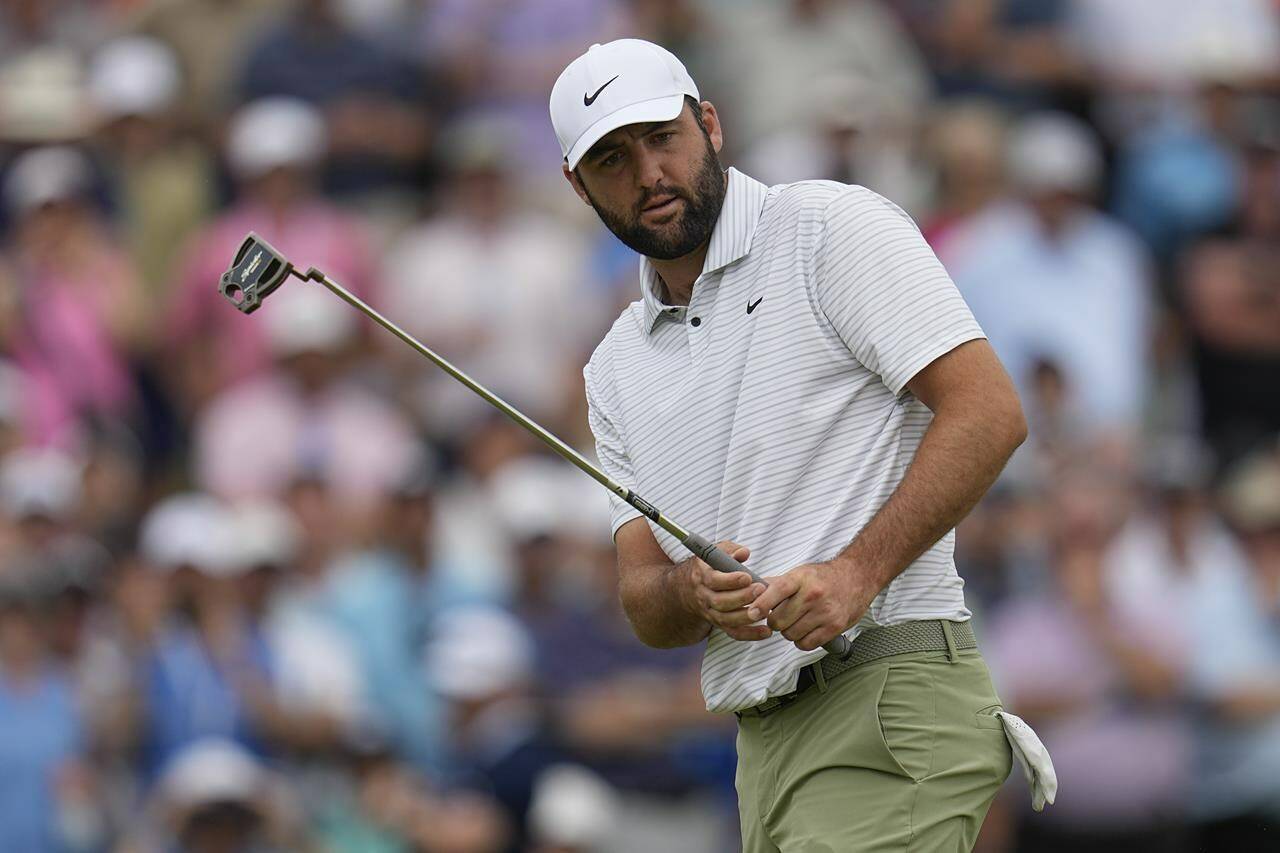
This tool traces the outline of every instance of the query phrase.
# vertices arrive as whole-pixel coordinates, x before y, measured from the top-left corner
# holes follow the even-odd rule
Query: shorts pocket
[[[975,725],[980,728],[1003,731],[1004,727],[999,717],[995,716],[997,712],[1004,710],[1002,705],[997,703],[989,706],[978,711],[975,715]]]
[[[918,781],[929,774],[933,763],[936,727],[936,694],[932,674],[928,670],[928,664],[912,662],[888,667],[884,683],[876,704],[876,713],[880,731],[885,747],[906,776]]]

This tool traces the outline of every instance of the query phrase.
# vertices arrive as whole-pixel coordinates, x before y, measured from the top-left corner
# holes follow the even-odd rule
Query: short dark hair
[[[709,138],[709,132],[702,116],[700,104],[698,100],[691,96],[685,95],[684,99],[686,104],[691,110],[697,124],[704,134]]]

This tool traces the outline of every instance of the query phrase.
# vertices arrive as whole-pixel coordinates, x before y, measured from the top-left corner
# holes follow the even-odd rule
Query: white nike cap
[[[696,85],[679,59],[661,46],[639,39],[621,39],[604,44],[596,44],[566,67],[553,87],[550,100],[551,119],[568,167],[574,169],[583,155],[601,138],[617,128],[630,124],[668,121],[678,116],[683,107],[685,95],[701,100]]]

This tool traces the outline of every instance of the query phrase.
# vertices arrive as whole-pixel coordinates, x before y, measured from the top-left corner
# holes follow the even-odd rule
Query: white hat
[[[309,283],[295,282],[278,290],[259,312],[271,350],[277,356],[288,356],[306,352],[331,352],[339,349],[352,340],[357,330],[357,315],[335,295],[322,288]]]
[[[0,501],[6,514],[14,519],[36,515],[60,519],[70,514],[79,500],[81,489],[81,469],[71,458],[55,450],[29,448],[16,450],[8,454],[0,465]]]
[[[292,561],[296,554],[302,537],[300,526],[291,512],[281,503],[268,500],[246,500],[235,505],[230,512],[232,554],[237,564],[249,568],[266,565],[283,566]]]
[[[220,802],[235,802],[253,804],[262,793],[266,775],[261,765],[248,751],[233,742],[214,738],[206,738],[195,742],[178,753],[166,767],[159,782],[166,802],[185,809]]]
[[[698,89],[679,59],[660,45],[637,39],[620,39],[602,45],[596,44],[566,67],[554,85],[550,100],[551,119],[568,166],[573,170],[585,153],[601,138],[619,127],[637,123],[669,121],[681,113],[686,95],[700,101]]]
[[[585,542],[611,544],[610,527],[610,510],[608,496],[592,481],[557,459],[540,454],[528,454],[505,463],[492,474],[487,489],[494,513],[507,532],[517,540],[529,540],[542,535],[552,535]]]
[[[600,776],[585,767],[569,764],[558,764],[545,769],[536,779],[528,818],[532,835],[542,844],[596,849],[605,847],[612,836],[620,805],[618,795]]]
[[[520,624],[510,615],[496,608],[468,606],[444,613],[437,623],[426,652],[428,677],[439,693],[452,699],[475,699],[493,695],[513,686],[526,683],[533,673],[532,640]]]
[[[1054,191],[1087,192],[1096,188],[1103,168],[1100,146],[1093,132],[1082,122],[1064,113],[1046,112],[1027,117],[1014,131],[1009,144],[1009,172],[1015,184],[1027,191]]]
[[[243,569],[237,562],[233,541],[234,531],[229,513],[222,503],[210,495],[201,493],[186,493],[169,497],[154,507],[143,519],[140,536],[141,554],[153,567],[160,569],[171,569],[180,566],[190,566],[212,576],[232,575]]]
[[[326,136],[323,118],[317,110],[300,99],[285,97],[270,97],[257,100],[240,109],[232,119],[227,146],[227,157],[232,168],[242,177],[253,177],[279,167],[313,165],[323,156],[326,146]]]
[[[68,141],[82,137],[87,129],[82,67],[78,55],[69,48],[46,46],[24,51],[14,51],[15,56],[5,56],[0,68],[0,140],[28,143]]]
[[[79,150],[69,146],[48,146],[27,151],[15,160],[5,180],[4,191],[6,201],[12,210],[21,213],[40,207],[47,203],[73,198],[85,192],[92,182],[92,171],[87,159]]]
[[[91,101],[101,117],[108,118],[135,115],[151,115],[161,112],[174,102],[180,88],[180,74],[177,60],[170,48],[158,40],[142,36],[134,36],[116,40],[105,46],[94,58],[89,70],[88,90]]]

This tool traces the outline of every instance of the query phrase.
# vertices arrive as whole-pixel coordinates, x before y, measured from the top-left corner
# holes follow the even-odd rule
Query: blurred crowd
[[[626,35],[653,39],[681,56],[726,127],[725,161],[768,183],[824,178],[866,185],[908,209],[948,269],[1019,387],[1032,431],[1002,479],[958,531],[957,558],[984,651],[1006,705],[1036,726],[1057,762],[1059,803],[1032,819],[1016,778],[992,808],[981,851],[1280,850],[1280,3],[1257,0],[0,0],[0,851],[542,851],[736,850],[732,720],[706,714],[697,688],[699,649],[655,651],[637,643],[618,605],[605,492],[324,289],[294,281],[248,317],[217,296],[216,282],[251,229],[303,266],[318,266],[589,456],[580,367],[621,306],[637,297],[636,263],[565,186],[545,104],[559,70],[592,43]]]

